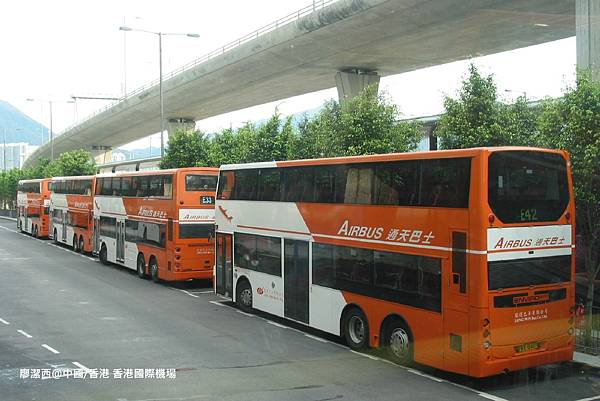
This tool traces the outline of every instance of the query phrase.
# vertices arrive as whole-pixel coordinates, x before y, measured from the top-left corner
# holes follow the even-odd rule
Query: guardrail
[[[252,40],[286,25],[338,1],[339,0],[316,0],[309,5],[302,8],[254,31],[242,37],[216,49],[209,53],[182,66],[177,68],[166,74],[163,74],[163,81],[171,78],[209,60]],[[145,84],[126,94],[118,100],[107,105],[61,131],[58,136],[91,119],[119,103],[155,86],[160,82],[159,78]]]

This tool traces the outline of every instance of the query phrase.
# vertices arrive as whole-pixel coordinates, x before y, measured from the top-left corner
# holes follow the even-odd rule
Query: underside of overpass
[[[587,0],[340,0],[283,26],[261,35],[165,80],[164,85],[165,119],[173,121],[195,121],[256,105],[333,87],[337,84],[341,96],[350,96],[363,84],[346,79],[346,90],[342,89],[344,79],[339,73],[357,73],[370,75],[363,82],[377,82],[378,78],[468,58],[510,50],[572,36],[576,33],[575,4]],[[54,154],[79,148],[109,149],[157,132],[160,125],[158,85],[126,97],[106,110],[62,133],[54,142]],[[35,152],[25,164],[32,165],[37,159],[50,155],[50,144],[46,144]]]

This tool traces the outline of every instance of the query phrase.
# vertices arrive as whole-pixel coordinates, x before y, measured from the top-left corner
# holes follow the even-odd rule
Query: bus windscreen
[[[504,151],[492,153],[489,158],[488,185],[488,198],[490,207],[498,218],[505,223],[546,222],[558,220],[567,207],[569,200],[566,161],[560,154],[529,151]]]
[[[218,176],[214,176],[194,174],[187,174],[185,181],[185,187],[186,191],[215,191],[216,189]]]

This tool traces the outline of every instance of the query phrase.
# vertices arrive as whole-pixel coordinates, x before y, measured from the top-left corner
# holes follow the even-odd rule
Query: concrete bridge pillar
[[[349,70],[336,72],[335,79],[338,92],[339,101],[342,102],[346,100],[351,99],[356,96],[369,85],[375,85],[376,89],[378,88],[380,77],[376,72],[367,70],[357,69],[353,69]]]
[[[169,118],[167,122],[166,128],[168,133],[173,133],[177,131],[184,131],[186,132],[195,130],[195,120],[191,118],[182,117],[178,118]]]
[[[96,164],[103,164],[112,162],[112,147],[108,146],[93,146],[90,150],[93,159],[94,159]]]
[[[591,70],[592,78],[596,80],[600,80],[600,0],[576,0],[576,33],[577,65],[579,69],[586,70]]]

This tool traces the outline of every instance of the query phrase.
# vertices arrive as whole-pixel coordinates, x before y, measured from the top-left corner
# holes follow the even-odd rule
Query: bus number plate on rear
[[[201,196],[201,204],[214,204],[214,199],[216,199],[212,196]]]
[[[516,353],[520,353],[532,351],[537,350],[541,347],[541,342],[532,342],[530,343],[522,344],[514,347],[516,352]]]

